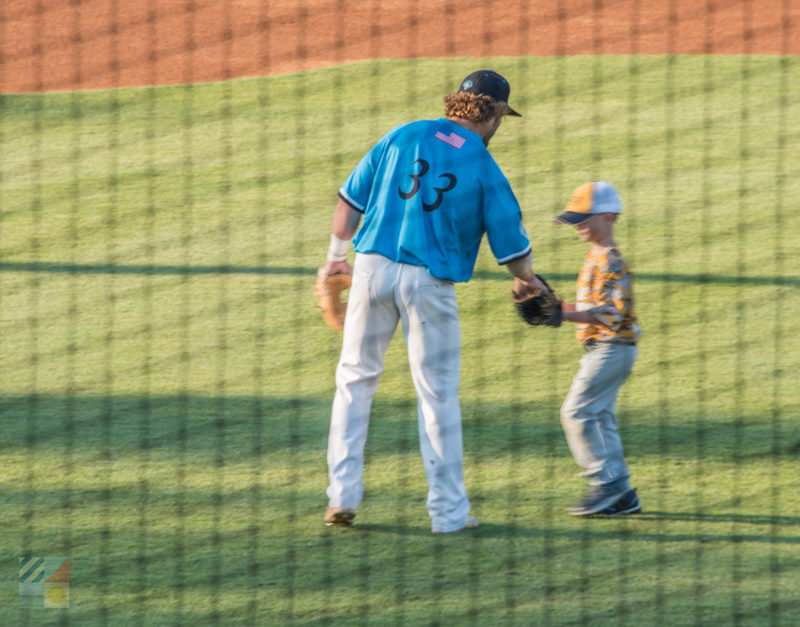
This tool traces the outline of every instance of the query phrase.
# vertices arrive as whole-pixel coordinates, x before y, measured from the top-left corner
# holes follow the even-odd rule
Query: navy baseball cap
[[[511,115],[521,117],[521,114],[512,109],[508,104],[508,100],[510,93],[510,87],[507,80],[491,69],[474,71],[464,79],[459,87],[458,92],[466,92],[486,95],[491,97],[495,100],[506,104],[509,110],[508,114]]]

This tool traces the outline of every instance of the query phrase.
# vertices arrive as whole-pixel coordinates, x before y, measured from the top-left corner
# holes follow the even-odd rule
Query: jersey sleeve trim
[[[532,248],[530,244],[524,249],[520,252],[507,256],[501,259],[497,259],[498,265],[504,265],[525,257],[532,252]]]
[[[355,210],[362,214],[365,213],[365,209],[358,203],[348,196],[343,187],[338,191],[338,196]]]

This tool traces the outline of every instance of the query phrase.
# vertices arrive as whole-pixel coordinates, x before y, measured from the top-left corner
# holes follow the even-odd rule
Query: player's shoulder
[[[406,146],[417,142],[419,134],[419,121],[404,123],[393,127],[381,137],[372,148],[372,154],[377,155],[381,155],[385,154],[387,150],[393,150],[402,149]]]
[[[469,154],[471,159],[491,157],[483,142],[482,136],[446,118],[419,120],[403,126],[403,131],[417,136],[420,141],[427,143],[431,146],[446,152],[455,149],[460,154]]]
[[[433,125],[431,120],[418,120],[416,121],[408,122],[394,127],[385,134],[379,143],[385,146],[391,146],[400,147],[411,144],[418,144],[425,140],[425,136],[434,136],[435,130],[431,130]]]
[[[413,122],[395,126],[388,131],[384,135],[379,143],[384,143],[392,141],[400,135],[407,131],[415,123]]]
[[[612,244],[605,249],[605,255],[610,259],[619,260],[624,262],[624,256],[619,248],[616,244]]]
[[[393,127],[385,136],[415,135],[422,134],[435,126],[435,120],[416,120]]]
[[[613,245],[606,247],[602,254],[605,265],[609,272],[618,273],[624,273],[628,271],[626,260],[619,248],[614,243]]]

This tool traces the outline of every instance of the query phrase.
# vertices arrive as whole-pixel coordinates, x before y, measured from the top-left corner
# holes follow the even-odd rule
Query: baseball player
[[[517,292],[535,292],[543,287],[532,271],[533,256],[517,201],[505,176],[486,148],[506,115],[519,116],[508,104],[509,82],[492,70],[479,70],[464,78],[457,92],[444,97],[444,118],[412,122],[391,130],[365,155],[341,188],[333,218],[331,240],[326,264],[320,270],[325,275],[353,273],[344,326],[343,345],[336,373],[336,393],[333,403],[328,445],[329,503],[324,519],[326,525],[351,525],[363,495],[362,469],[372,400],[384,365],[384,354],[399,322],[403,329],[413,382],[417,393],[420,449],[429,487],[427,505],[433,532],[452,532],[479,525],[472,516],[463,478],[461,413],[459,401],[460,327],[454,284],[470,280],[484,232],[496,259],[513,273]],[[352,271],[346,260],[351,238],[356,252]],[[356,234],[361,217],[365,221]]]
[[[574,191],[565,211],[554,219],[557,223],[573,225],[580,240],[591,244],[578,278],[576,304],[562,303],[563,319],[577,324],[577,339],[586,350],[561,410],[561,421],[570,450],[589,482],[589,489],[584,499],[568,511],[575,516],[634,514],[641,511],[638,497],[629,484],[629,477],[615,415],[615,405],[619,390],[631,371],[637,356],[636,344],[641,332],[634,306],[631,276],[626,263],[614,241],[613,226],[622,209],[619,195],[612,185],[601,181],[582,185]]]

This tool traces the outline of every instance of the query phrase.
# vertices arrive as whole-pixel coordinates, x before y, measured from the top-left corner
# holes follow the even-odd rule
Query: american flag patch
[[[453,132],[451,132],[448,136],[441,132],[436,132],[435,137],[440,140],[458,149],[461,149],[466,140],[466,138],[460,136]]]

